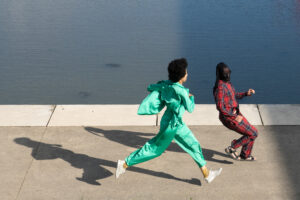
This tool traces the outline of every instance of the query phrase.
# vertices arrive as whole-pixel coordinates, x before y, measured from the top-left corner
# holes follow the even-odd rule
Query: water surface
[[[232,68],[232,81],[237,90],[244,91],[253,87],[256,91],[255,96],[245,99],[240,103],[300,103],[300,31],[300,0],[258,0],[246,1],[230,0],[226,1],[208,0],[191,0],[187,1],[173,0],[130,1],[62,0],[0,0],[0,91],[1,95],[0,104],[138,104],[145,97],[147,85],[163,79],[167,79],[167,64],[174,58],[186,57],[189,63],[189,79],[186,85],[195,96],[196,103],[213,103],[212,89],[215,79],[215,65],[222,60]]]

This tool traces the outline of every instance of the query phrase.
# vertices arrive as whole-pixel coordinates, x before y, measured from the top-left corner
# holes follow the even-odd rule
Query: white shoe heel
[[[119,178],[120,175],[126,172],[126,168],[125,170],[124,165],[125,161],[123,160],[118,160],[117,164],[116,175],[116,179]]]
[[[205,178],[205,179],[207,183],[211,183],[215,178],[221,174],[222,170],[222,168],[221,168],[217,170],[210,170],[209,172],[209,176]]]

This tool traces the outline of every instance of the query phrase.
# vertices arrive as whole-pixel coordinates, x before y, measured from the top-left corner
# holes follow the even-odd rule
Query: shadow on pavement
[[[89,127],[85,127],[85,128],[88,132],[100,137],[104,137],[112,141],[131,147],[136,148],[140,148],[150,139],[149,136],[153,137],[157,134],[149,133],[145,133],[129,131],[117,130],[104,130],[99,128]],[[202,150],[205,160],[225,164],[233,164],[233,162],[225,160],[219,160],[214,158],[214,155],[217,155],[222,156],[226,158],[230,158],[227,154],[219,152],[214,150],[202,148]],[[167,150],[168,151],[183,153],[186,153],[175,143],[171,143]]]
[[[48,160],[61,159],[69,163],[74,167],[79,169],[83,169],[82,177],[78,177],[75,179],[94,185],[101,185],[97,180],[106,178],[113,175],[113,173],[101,166],[107,166],[116,168],[117,163],[112,161],[91,157],[87,155],[75,153],[72,151],[62,148],[62,146],[58,144],[49,144],[36,141],[29,139],[31,138],[21,137],[14,140],[17,144],[32,148],[32,157],[37,160]],[[130,167],[129,171],[141,173],[157,177],[175,180],[197,185],[201,185],[200,179],[182,179],[178,178],[166,173],[149,170],[136,167]]]
[[[300,198],[300,171],[299,173],[300,165],[300,158],[299,154],[300,150],[300,129],[299,131],[300,126],[266,126],[263,128],[270,131],[264,131],[270,134],[269,138],[273,137],[277,144],[278,149],[281,153],[280,158],[284,163],[282,163],[284,167],[280,173],[286,173],[293,188],[294,193],[291,195],[292,199],[299,200]]]

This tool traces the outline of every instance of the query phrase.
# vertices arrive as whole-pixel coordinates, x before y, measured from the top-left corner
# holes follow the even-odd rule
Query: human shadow
[[[131,147],[135,148],[139,148],[143,146],[149,139],[149,136],[154,136],[157,134],[149,133],[145,133],[129,131],[117,130],[105,130],[100,128],[90,127],[85,127],[85,130],[92,134],[100,137],[104,137],[112,141]],[[230,158],[227,154],[219,152],[214,150],[203,148],[202,149],[202,150],[205,160],[224,164],[233,164],[233,162],[225,160],[221,160],[214,158],[215,154],[226,158]],[[175,143],[171,143],[167,150],[168,151],[181,153],[185,153],[186,152]]]
[[[61,159],[69,163],[73,167],[80,169],[83,169],[82,177],[76,177],[77,180],[90,184],[95,185],[101,185],[97,180],[106,178],[112,176],[113,174],[112,172],[104,168],[103,166],[114,167],[115,169],[117,164],[116,162],[98,158],[91,157],[87,155],[75,153],[67,149],[62,148],[62,146],[58,144],[49,144],[32,140],[25,137],[15,138],[14,140],[17,144],[32,148],[32,157],[37,160],[48,160]],[[181,179],[173,176],[164,172],[159,172],[132,166],[127,170],[131,171],[141,173],[157,177],[176,180],[196,185],[201,185],[200,179],[191,178],[193,179]]]

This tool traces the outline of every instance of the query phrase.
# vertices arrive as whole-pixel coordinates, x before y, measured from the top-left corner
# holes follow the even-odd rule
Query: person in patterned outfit
[[[234,159],[239,160],[246,160],[253,161],[257,159],[253,156],[251,154],[254,142],[258,135],[257,129],[249,123],[247,119],[244,117],[240,111],[239,106],[237,99],[241,99],[246,96],[250,96],[256,92],[252,89],[250,89],[246,92],[236,92],[233,86],[230,81],[231,69],[224,63],[219,63],[216,68],[216,80],[215,85],[213,91],[215,99],[217,109],[219,112],[219,118],[223,125],[232,130],[244,136],[241,137],[241,138],[233,140],[230,145],[224,151]],[[239,147],[243,147],[239,156],[236,151]]]

